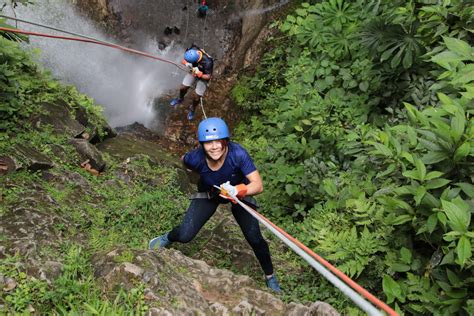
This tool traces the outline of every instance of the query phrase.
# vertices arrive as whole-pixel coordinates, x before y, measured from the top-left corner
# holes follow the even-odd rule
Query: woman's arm
[[[263,185],[261,177],[257,169],[246,176],[249,181],[249,184],[245,185],[247,186],[247,191],[246,195],[250,196],[259,194],[263,192]]]

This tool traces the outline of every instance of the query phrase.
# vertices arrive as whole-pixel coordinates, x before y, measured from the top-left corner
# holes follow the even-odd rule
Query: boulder
[[[294,315],[316,315],[335,316],[339,314],[327,304],[320,302],[316,302],[310,306],[294,303],[287,304],[266,290],[259,289],[255,281],[247,276],[237,275],[227,270],[217,269],[207,265],[204,261],[192,259],[173,249],[162,249],[157,252],[145,250],[134,250],[133,262],[121,262],[115,257],[120,257],[123,251],[130,252],[130,249],[122,249],[118,248],[106,253],[97,253],[92,260],[96,276],[101,283],[105,293],[112,293],[114,288],[123,287],[128,290],[136,287],[137,282],[143,283],[146,288],[144,292],[146,302],[150,309],[147,315]],[[324,308],[319,308],[324,304]]]
[[[91,167],[101,173],[105,168],[105,162],[100,151],[93,145],[84,139],[73,139],[69,141],[75,148],[81,158],[81,164],[85,162],[88,163]]]

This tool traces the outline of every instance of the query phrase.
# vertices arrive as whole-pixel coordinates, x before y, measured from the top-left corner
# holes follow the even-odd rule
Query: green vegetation
[[[54,311],[60,314],[73,314],[114,315],[124,315],[133,310],[136,314],[143,314],[147,309],[144,303],[143,290],[142,286],[133,289],[128,293],[119,290],[113,302],[102,298],[102,294],[94,280],[88,254],[78,245],[69,245],[67,254],[65,252],[63,271],[61,275],[50,285],[45,281],[30,277],[19,268],[18,264],[22,259],[15,257],[3,259],[0,268],[0,273],[17,281],[18,285],[14,290],[2,295],[1,299],[8,309],[7,310],[11,315],[17,312],[45,314]]]
[[[292,234],[385,301],[401,313],[421,315],[474,314],[472,245],[474,240],[472,214],[474,207],[474,127],[472,117],[474,109],[473,41],[474,7],[467,1],[356,1],[330,0],[314,4],[304,3],[277,26],[281,33],[267,43],[273,49],[264,56],[255,74],[244,76],[232,93],[236,102],[253,116],[241,126],[239,134],[257,161],[263,175],[266,191],[263,195],[264,210]],[[300,292],[303,298],[314,300],[327,296],[337,297],[335,290],[305,275],[297,276],[281,271],[282,284],[294,284],[290,292]],[[341,301],[326,300],[340,308],[345,308]]]
[[[177,172],[175,168],[161,166],[146,156],[133,156],[126,162],[104,154],[108,170],[98,178],[78,166],[79,158],[73,146],[69,144],[69,137],[47,124],[31,124],[31,116],[43,111],[42,103],[59,104],[67,108],[73,117],[78,114],[87,117],[87,128],[90,134],[95,133],[101,138],[105,136],[105,120],[99,106],[95,105],[92,99],[77,92],[76,88],[62,85],[32,61],[31,54],[20,48],[16,37],[0,36],[0,155],[15,155],[16,146],[26,145],[33,148],[53,162],[55,167],[45,172],[31,172],[23,170],[0,176],[0,216],[10,218],[18,207],[29,208],[28,200],[32,201],[39,216],[55,216],[55,222],[51,227],[56,235],[46,244],[39,244],[33,258],[16,255],[0,259],[0,276],[13,279],[16,285],[9,290],[0,292],[1,314],[81,314],[107,315],[144,314],[148,308],[144,300],[144,285],[139,283],[131,290],[119,289],[115,292],[104,292],[95,279],[91,259],[93,254],[123,247],[125,251],[115,258],[119,262],[133,262],[135,249],[146,249],[149,237],[170,229],[175,223],[175,218],[185,210],[187,199],[177,188]],[[43,262],[53,259],[62,265],[61,274],[50,283],[32,276],[28,260]],[[1,234],[0,239],[8,250],[12,242],[7,234]]]
[[[471,218],[474,207],[473,165],[474,56],[473,39],[474,8],[466,0],[361,1],[329,0],[313,4],[304,3],[283,21],[276,23],[280,33],[268,41],[271,51],[264,56],[256,73],[244,76],[233,92],[234,99],[252,117],[237,131],[254,157],[264,177],[266,191],[260,200],[269,217],[278,222],[292,234],[403,314],[424,315],[474,314],[473,224]],[[144,249],[149,237],[170,229],[187,204],[185,197],[177,190],[177,170],[157,165],[146,156],[135,156],[127,163],[107,155],[107,172],[98,178],[77,167],[77,155],[65,136],[56,132],[51,125],[35,126],[30,121],[31,115],[41,112],[43,103],[64,104],[73,116],[87,116],[89,133],[97,126],[99,138],[105,136],[103,114],[93,100],[51,79],[14,40],[27,39],[3,34],[0,38],[0,154],[12,153],[18,145],[27,143],[56,164],[55,168],[45,173],[20,171],[0,177],[0,216],[9,216],[24,196],[38,198],[38,208],[54,200],[52,212],[61,217],[52,227],[60,238],[41,248],[36,259],[48,259],[53,253],[63,266],[61,275],[50,284],[29,275],[25,258],[13,256],[0,259],[0,274],[17,282],[13,289],[1,292],[0,301],[5,314],[143,314],[146,310],[142,284],[127,292],[103,293],[93,276],[91,258],[94,253],[124,247],[124,251],[114,259],[118,262],[134,261],[134,249]],[[346,297],[290,252],[278,252],[274,241],[271,246],[278,275],[285,291],[283,298],[288,301],[325,301],[348,314],[358,314]],[[226,254],[215,253],[217,265],[234,270]],[[260,281],[260,270],[251,272],[256,279]],[[10,242],[7,235],[1,234],[2,243]],[[29,2],[12,0],[11,4]]]

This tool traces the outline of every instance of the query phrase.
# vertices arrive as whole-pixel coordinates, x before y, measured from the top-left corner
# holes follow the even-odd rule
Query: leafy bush
[[[377,294],[385,297],[397,310],[411,314],[471,314],[473,297],[467,289],[472,287],[472,224],[469,218],[473,208],[472,185],[473,164],[472,87],[472,48],[468,43],[467,25],[471,25],[471,17],[456,10],[463,7],[470,12],[464,0],[431,4],[424,1],[396,2],[334,0],[315,4],[304,4],[280,24],[281,31],[287,34],[285,67],[263,67],[251,78],[244,79],[237,88],[254,99],[244,107],[259,113],[237,130],[245,139],[244,143],[255,158],[264,178],[265,188],[262,201],[271,218],[279,222],[299,239],[337,265],[340,269]],[[271,85],[251,86],[257,82],[268,82],[268,78],[281,78]],[[423,48],[430,52],[422,56]],[[301,281],[310,287],[311,281]],[[381,24],[391,26],[382,30]]]

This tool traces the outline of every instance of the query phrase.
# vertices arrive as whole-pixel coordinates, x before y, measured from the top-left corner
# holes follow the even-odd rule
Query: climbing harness
[[[369,315],[373,315],[380,316],[384,315],[381,311],[374,307],[374,305],[386,313],[391,316],[396,316],[399,314],[383,302],[378,299],[342,272],[286,232],[259,213],[241,201],[235,196],[229,196],[288,246],[305,260],[322,275],[335,286],[339,289],[357,305]],[[215,188],[228,195],[221,187],[214,185]]]

